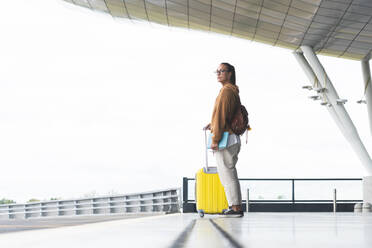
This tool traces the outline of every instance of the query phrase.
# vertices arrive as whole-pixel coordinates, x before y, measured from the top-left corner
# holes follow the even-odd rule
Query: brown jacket
[[[218,144],[222,136],[223,132],[228,131],[231,135],[232,131],[230,125],[230,123],[234,115],[240,104],[239,90],[237,86],[229,83],[226,83],[222,88],[219,93],[216,99],[212,116],[211,127],[211,131],[213,134],[212,143]]]

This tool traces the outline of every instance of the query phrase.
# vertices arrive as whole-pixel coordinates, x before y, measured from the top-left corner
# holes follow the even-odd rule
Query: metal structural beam
[[[337,93],[325,70],[312,48],[308,46],[301,46],[302,53],[295,53],[295,56],[301,66],[302,67],[312,83],[314,83],[315,78],[323,90],[318,93],[324,102],[328,102],[326,105],[332,117],[335,121],[340,130],[360,160],[368,176],[372,175],[372,161],[354,125],[343,104],[344,103]]]
[[[369,57],[368,57],[361,61],[363,75],[364,83],[364,93],[367,106],[368,115],[369,117],[370,129],[371,135],[372,133],[372,94],[371,79],[371,75],[369,61]]]
[[[301,67],[304,71],[312,85],[313,89],[315,86],[316,88],[319,81],[314,72],[302,53],[300,52],[293,52],[294,55]],[[327,109],[331,116],[334,121],[344,136],[346,137],[345,129],[334,108],[328,107],[327,108]],[[321,95],[325,93],[317,93],[319,97],[323,97]]]

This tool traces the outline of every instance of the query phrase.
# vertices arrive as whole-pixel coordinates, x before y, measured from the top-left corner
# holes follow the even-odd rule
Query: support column
[[[323,97],[329,103],[327,107],[333,109],[331,112],[332,117],[336,120],[336,123],[345,137],[349,142],[352,148],[357,155],[365,169],[367,175],[372,175],[372,162],[368,153],[362,142],[356,129],[351,119],[342,103],[340,103],[338,95],[333,85],[316,55],[311,47],[307,46],[301,46],[301,49],[306,57],[308,63],[319,82],[321,86],[325,89]]]
[[[363,85],[364,87],[364,93],[367,106],[367,113],[368,111],[370,129],[371,135],[372,133],[372,94],[371,79],[371,75],[369,62],[370,56],[367,56],[366,58],[361,61],[362,70],[364,83]],[[366,176],[368,177],[363,177],[363,199],[364,203],[371,203],[372,205],[372,176]]]
[[[364,83],[364,90],[366,101],[368,114],[369,118],[370,129],[371,135],[372,133],[372,94],[371,79],[371,75],[369,61],[369,55],[367,58],[361,61],[363,75]]]

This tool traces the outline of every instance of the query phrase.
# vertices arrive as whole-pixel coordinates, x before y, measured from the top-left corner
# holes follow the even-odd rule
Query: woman
[[[241,146],[240,137],[232,132],[230,125],[230,123],[234,115],[240,106],[239,88],[236,86],[235,67],[227,63],[221,63],[216,71],[217,75],[217,80],[223,85],[216,99],[212,116],[212,121],[203,129],[210,129],[213,135],[211,149],[213,149],[216,157],[217,167],[221,182],[224,187],[229,206],[228,210],[224,212],[224,215],[231,217],[240,217],[244,216],[242,209],[242,203],[240,185],[237,174],[237,171],[235,166],[238,160],[238,154]],[[229,132],[228,143],[226,148],[222,150],[218,150],[218,144],[222,136],[225,131]]]

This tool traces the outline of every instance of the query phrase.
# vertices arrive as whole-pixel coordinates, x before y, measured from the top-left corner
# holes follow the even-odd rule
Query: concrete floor
[[[342,213],[250,213],[243,218],[223,218],[219,216],[207,215],[201,220],[197,214],[175,214],[135,219],[129,219],[110,221],[98,223],[39,230],[4,233],[0,234],[0,247],[36,247],[41,248],[48,247],[106,247],[110,246],[131,247],[258,247],[327,247],[361,247],[368,248],[372,247],[372,213],[364,214]]]
[[[151,216],[164,215],[164,213],[136,213],[130,214],[126,213],[128,214],[108,215],[80,216],[70,216],[62,217],[64,216],[52,217],[35,218],[23,219],[0,219],[0,233],[25,231],[28,230],[33,230],[51,228],[57,228],[66,226],[70,226],[86,224],[109,221],[126,219],[147,217]]]

